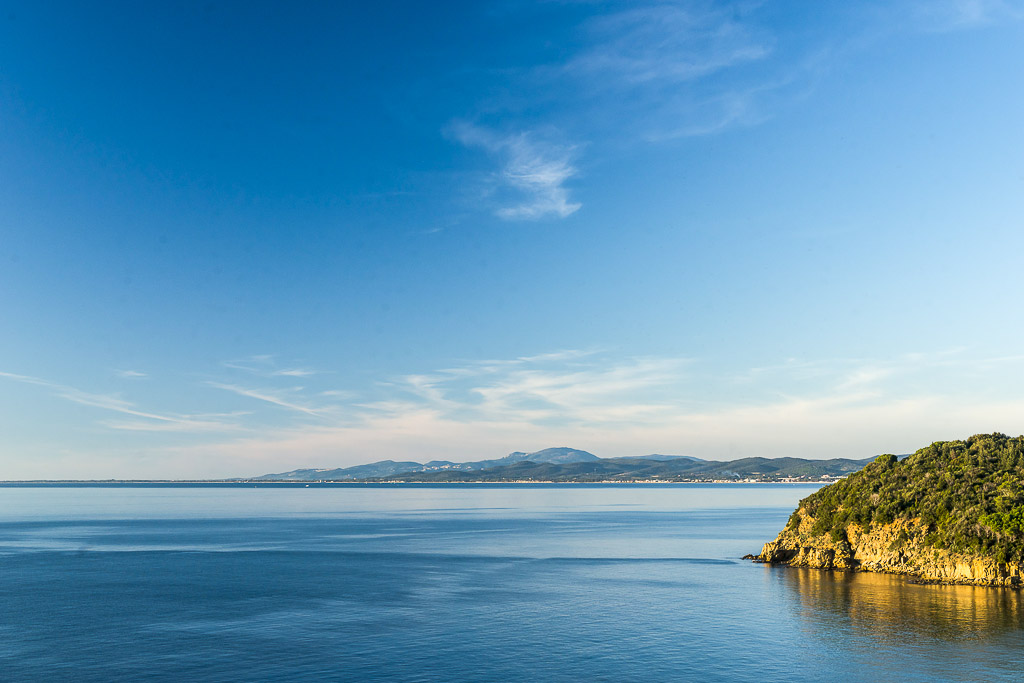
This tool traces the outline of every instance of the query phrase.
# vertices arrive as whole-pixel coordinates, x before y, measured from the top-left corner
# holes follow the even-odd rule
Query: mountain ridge
[[[336,480],[347,480],[386,477],[402,473],[436,471],[476,471],[505,466],[528,460],[535,462],[562,464],[581,461],[595,461],[601,459],[589,452],[568,447],[553,447],[530,453],[518,451],[513,452],[501,458],[466,462],[457,462],[442,460],[436,460],[425,463],[387,460],[344,468],[323,469],[299,469],[283,473],[262,475],[253,479],[283,481]]]
[[[648,480],[679,481],[741,480],[776,481],[792,479],[817,480],[840,477],[860,469],[873,459],[855,460],[840,458],[825,460],[750,457],[726,462],[702,460],[693,456],[656,454],[610,458],[601,458],[589,452],[567,447],[556,447],[530,453],[515,451],[502,458],[459,463],[441,460],[424,463],[387,460],[345,468],[323,469],[299,469],[284,473],[261,475],[250,480],[273,481],[343,481],[474,482],[541,481],[568,482]]]

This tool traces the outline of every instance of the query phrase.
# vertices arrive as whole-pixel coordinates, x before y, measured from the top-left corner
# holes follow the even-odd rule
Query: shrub
[[[923,542],[933,548],[986,553],[1006,561],[1024,559],[1024,436],[1012,438],[999,433],[973,436],[963,441],[936,442],[901,461],[892,454],[881,455],[862,470],[805,498],[800,504],[815,520],[811,533],[816,536],[827,534],[835,541],[846,540],[846,528],[855,522],[868,530],[875,524],[887,525],[898,519],[918,519],[930,530]],[[795,512],[786,527],[795,530],[800,518]]]

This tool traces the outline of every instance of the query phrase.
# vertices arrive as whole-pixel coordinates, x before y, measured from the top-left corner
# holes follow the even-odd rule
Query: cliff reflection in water
[[[875,644],[905,645],[913,637],[953,641],[999,639],[1009,634],[1019,637],[1024,621],[1021,610],[1024,605],[1020,591],[1014,589],[949,585],[924,585],[909,583],[906,577],[886,574],[831,571],[802,568],[770,568],[794,595],[793,603],[800,606],[801,615],[817,633],[846,637],[869,636]]]

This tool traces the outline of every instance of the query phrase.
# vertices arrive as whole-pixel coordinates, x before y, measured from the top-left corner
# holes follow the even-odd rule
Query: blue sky
[[[1022,292],[1024,280],[1024,3],[992,0],[836,3],[761,2],[183,3],[6,3],[0,21],[0,478],[221,477],[392,459],[480,459],[563,444],[610,456],[662,452],[721,459],[746,456],[865,457],[989,431],[1024,432]]]

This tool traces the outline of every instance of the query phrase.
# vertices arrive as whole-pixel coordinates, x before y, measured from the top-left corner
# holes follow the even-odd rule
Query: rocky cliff
[[[963,441],[936,442],[903,459],[883,454],[861,470],[804,498],[779,536],[751,560],[797,566],[892,573],[912,576],[921,581],[994,586],[1021,586],[1024,569],[1024,436],[1012,437],[997,433],[973,436]]]
[[[929,544],[929,528],[918,520],[899,520],[867,531],[858,524],[849,524],[844,535],[812,535],[816,520],[800,508],[789,525],[775,540],[765,544],[760,554],[749,558],[759,562],[814,568],[875,572],[907,575],[920,582],[992,586],[1021,586],[1024,564],[1000,562],[990,556],[939,549]]]

